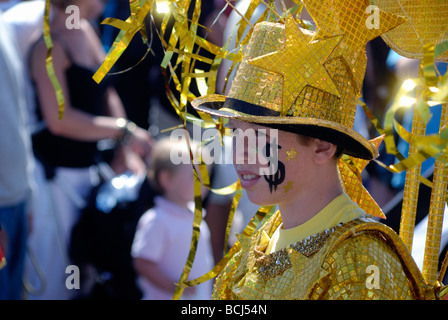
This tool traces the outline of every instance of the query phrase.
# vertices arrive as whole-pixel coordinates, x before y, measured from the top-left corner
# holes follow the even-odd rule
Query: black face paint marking
[[[277,190],[278,185],[279,185],[284,182],[285,176],[285,166],[281,161],[277,161],[277,170],[274,174],[270,175],[266,175],[265,174],[264,179],[268,182],[270,191],[272,193]],[[269,142],[266,142],[265,150],[264,151],[268,159],[270,156],[271,146]],[[274,142],[272,146],[274,148],[281,149],[281,146],[276,143],[276,139],[274,139]],[[269,160],[268,164],[269,168],[271,165],[270,161]]]
[[[285,168],[284,164],[280,161],[278,161],[278,169],[275,174],[271,175],[265,175],[264,177],[267,182],[268,182],[270,191],[272,194],[272,192],[277,190],[277,186],[284,182],[285,176]]]

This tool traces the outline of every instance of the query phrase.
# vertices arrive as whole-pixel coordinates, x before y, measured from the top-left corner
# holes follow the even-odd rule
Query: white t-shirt
[[[180,207],[162,197],[154,198],[155,206],[142,215],[138,223],[131,251],[132,256],[149,260],[157,263],[164,274],[175,283],[179,281],[190,250],[194,215],[192,211]],[[209,228],[205,221],[202,221],[196,255],[189,276],[189,280],[197,278],[210,271],[214,267]],[[144,278],[139,276],[139,282],[143,295],[142,300],[169,300],[173,299],[173,293],[162,290]],[[210,280],[197,286],[195,294],[190,296],[184,294],[182,298],[193,300],[210,300],[214,281]]]
[[[28,124],[32,133],[38,130],[39,125],[35,109],[36,108],[34,87],[33,87],[29,70],[30,64],[30,60],[29,56],[32,45],[39,39],[43,32],[43,22],[45,5],[45,1],[41,0],[34,0],[32,1],[26,1],[22,2],[16,1],[17,3],[4,12],[4,21],[10,25],[13,36],[17,41],[19,52],[19,57],[22,61],[24,65],[26,91],[25,96],[27,106],[29,113]],[[52,17],[53,11],[50,11],[50,20]]]

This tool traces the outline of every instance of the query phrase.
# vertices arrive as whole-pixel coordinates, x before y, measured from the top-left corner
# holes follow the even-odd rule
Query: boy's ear
[[[314,139],[314,160],[316,164],[323,164],[327,162],[332,159],[337,150],[337,146],[331,143],[324,140],[316,139]]]

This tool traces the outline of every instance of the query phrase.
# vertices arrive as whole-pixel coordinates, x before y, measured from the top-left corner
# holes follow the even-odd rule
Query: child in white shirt
[[[148,173],[150,180],[160,195],[154,198],[155,206],[141,216],[135,234],[131,252],[134,260],[134,266],[139,276],[139,284],[145,300],[165,300],[172,299],[176,285],[180,278],[190,250],[194,212],[193,173],[191,164],[173,164],[169,155],[180,153],[189,154],[187,143],[171,141],[166,138],[159,141],[153,150]],[[205,221],[202,221],[196,255],[190,272],[189,279],[194,279],[210,271],[213,267],[213,259],[210,238],[210,232]],[[188,288],[184,291],[182,298],[192,300],[210,300],[213,284],[211,280],[194,287]]]

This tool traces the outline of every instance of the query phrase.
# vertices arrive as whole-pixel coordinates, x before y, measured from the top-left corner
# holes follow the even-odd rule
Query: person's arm
[[[126,118],[127,116],[125,110],[125,109],[119,96],[115,88],[111,87],[107,89],[105,96],[105,114],[112,117],[117,117]]]
[[[94,116],[72,107],[70,103],[70,97],[65,72],[69,65],[69,60],[65,53],[63,48],[58,42],[54,42],[54,46],[52,52],[55,75],[59,82],[64,96],[64,113],[62,119],[59,118],[58,104],[54,89],[47,73],[45,60],[47,50],[43,41],[39,41],[33,49],[31,61],[31,74],[36,86],[37,93],[43,117],[49,129],[53,134],[84,141],[95,141],[106,138],[117,138],[122,134],[121,130],[116,123],[116,118],[110,117]]]
[[[160,269],[157,263],[143,258],[135,257],[137,258],[133,258],[133,264],[135,269],[138,274],[146,279],[159,288],[165,291],[174,293],[175,287],[176,287],[175,282],[167,277]]]
[[[61,86],[65,101],[63,118],[59,119],[58,105],[54,89],[48,76],[45,62],[47,50],[43,41],[39,41],[34,48],[32,53],[31,70],[31,74],[35,82],[42,113],[49,130],[56,135],[83,141],[96,141],[108,138],[118,139],[124,135],[123,126],[120,126],[119,117],[98,116],[92,115],[72,107],[70,104],[70,99],[65,72],[70,63],[65,53],[63,48],[58,42],[54,42],[53,53],[53,63],[56,76]],[[131,143],[136,145],[136,147],[142,154],[146,154],[150,152],[153,140],[148,131],[138,127],[135,127],[132,133]]]
[[[160,269],[156,262],[151,261],[146,259],[135,257],[133,261],[134,268],[139,275],[142,276],[155,285],[159,288],[163,290],[174,294],[176,283],[167,277]],[[184,289],[184,295],[190,295],[195,293],[196,289],[195,287],[189,287]]]

